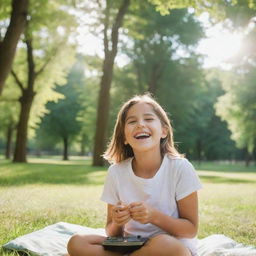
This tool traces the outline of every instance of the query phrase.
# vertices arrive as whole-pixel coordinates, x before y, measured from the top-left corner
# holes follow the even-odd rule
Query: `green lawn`
[[[33,231],[54,223],[61,221],[94,227],[103,227],[105,223],[105,204],[99,200],[107,168],[96,168],[90,166],[90,160],[83,160],[76,158],[66,162],[56,159],[44,159],[30,158],[28,164],[14,164],[0,159],[0,245],[19,236]],[[225,234],[239,242],[256,246],[256,165],[248,168],[238,164],[233,165],[212,163],[204,163],[199,166],[195,165],[201,178],[204,188],[199,192],[200,206],[200,224],[199,239],[217,233]],[[16,254],[0,251],[0,255],[12,256]]]

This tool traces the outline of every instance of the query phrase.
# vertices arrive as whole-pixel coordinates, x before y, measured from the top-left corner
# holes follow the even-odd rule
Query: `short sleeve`
[[[202,188],[199,178],[193,166],[187,159],[183,159],[178,169],[177,176],[176,191],[175,193],[176,201],[180,200],[184,198],[194,192]]]
[[[100,199],[105,202],[109,204],[114,205],[119,201],[119,196],[118,196],[116,179],[114,171],[111,167],[108,170],[102,194]]]

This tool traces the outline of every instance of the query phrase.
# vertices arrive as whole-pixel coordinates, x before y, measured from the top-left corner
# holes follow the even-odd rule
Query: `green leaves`
[[[169,15],[172,10],[173,9],[177,9],[191,7],[195,7],[197,1],[193,0],[150,0],[148,1],[156,6],[156,10],[160,12],[162,16],[163,15]]]
[[[254,69],[250,72],[245,75],[247,76],[242,76],[239,74],[232,73],[232,76],[230,76],[228,81],[231,86],[225,88],[225,94],[219,98],[216,107],[217,113],[222,119],[226,120],[230,129],[232,133],[232,137],[236,142],[238,147],[243,148],[247,148],[250,153],[254,150],[256,141],[256,102],[255,104],[256,92],[255,80],[256,78]]]
[[[64,138],[68,138],[68,141],[71,143],[74,138],[79,132],[81,128],[81,122],[77,118],[78,113],[81,109],[81,105],[79,101],[79,96],[81,88],[84,86],[84,77],[83,70],[78,69],[74,66],[68,76],[67,82],[64,86],[56,88],[56,92],[63,97],[57,102],[48,102],[47,107],[48,113],[44,117],[40,126],[38,133],[39,143],[42,146],[53,145],[60,141]]]

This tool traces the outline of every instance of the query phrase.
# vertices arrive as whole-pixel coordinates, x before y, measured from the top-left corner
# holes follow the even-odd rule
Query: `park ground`
[[[99,200],[103,186],[107,167],[91,167],[91,160],[74,157],[67,161],[62,161],[57,158],[29,158],[29,164],[14,164],[6,160],[0,160],[0,246],[12,239],[61,221],[98,228],[104,226],[106,215],[106,205]],[[255,216],[256,210],[256,165],[245,167],[243,163],[209,163],[194,164],[203,184],[203,188],[199,193],[200,226],[198,235],[200,239],[213,234],[224,234],[241,243],[256,246],[256,220]],[[0,255],[7,256],[13,256],[17,254],[0,250]]]

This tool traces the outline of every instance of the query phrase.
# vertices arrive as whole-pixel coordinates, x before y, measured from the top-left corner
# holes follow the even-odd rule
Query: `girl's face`
[[[154,111],[151,105],[141,102],[134,105],[128,110],[125,122],[124,134],[125,136],[125,144],[129,144],[132,148],[135,153],[143,152],[152,150],[153,151],[155,150],[156,152],[160,150],[160,139],[167,137],[167,130],[163,127],[159,118]]]

